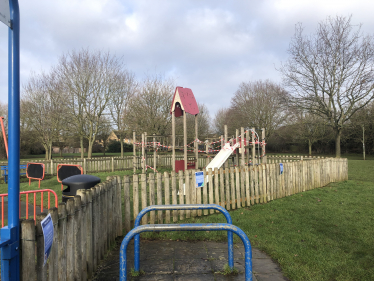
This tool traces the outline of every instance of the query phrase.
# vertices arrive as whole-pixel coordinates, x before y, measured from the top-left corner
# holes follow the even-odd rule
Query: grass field
[[[266,204],[261,204],[229,212],[233,219],[233,223],[245,231],[251,241],[252,245],[263,250],[278,262],[285,275],[293,281],[304,280],[374,280],[374,226],[374,161],[349,160],[349,180],[341,183],[333,183],[325,187],[280,199],[275,200]],[[163,232],[159,234],[146,233],[141,236],[148,239],[199,240],[206,240],[227,241],[227,235],[223,232]],[[186,222],[225,222],[225,218],[221,214],[206,217],[187,220]]]
[[[278,262],[284,274],[293,281],[304,280],[374,280],[374,226],[374,161],[353,160],[359,157],[352,154],[349,158],[349,180],[341,183],[333,183],[325,187],[280,199],[275,200],[266,204],[260,204],[229,212],[233,219],[233,223],[245,231],[250,239],[253,246],[262,249]],[[142,238],[151,239],[197,240],[206,240],[227,241],[227,234],[223,232],[164,232],[157,234],[148,233],[142,234]],[[187,220],[185,222],[225,222],[225,218],[220,213],[208,216]],[[61,196],[61,187],[54,177],[41,183],[41,188],[50,188],[54,190]],[[131,170],[126,172],[102,173],[94,174],[103,180],[110,175],[117,175],[132,174]],[[25,183],[21,183],[21,190],[33,190],[38,188],[36,180],[30,187]],[[0,193],[6,193],[6,185],[2,184],[0,188]],[[236,237],[235,242],[241,242]]]

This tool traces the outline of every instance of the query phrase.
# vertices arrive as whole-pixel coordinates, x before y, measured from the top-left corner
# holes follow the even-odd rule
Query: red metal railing
[[[44,189],[42,190],[38,190],[26,191],[20,192],[20,218],[21,216],[21,195],[25,194],[26,196],[26,219],[30,218],[29,217],[29,194],[33,194],[33,205],[34,221],[36,218],[36,195],[37,193],[41,193],[41,205],[40,207],[42,213],[43,211],[44,205],[43,207],[44,192],[48,192],[48,209],[50,208],[50,204],[51,202],[50,198],[50,194],[53,193],[55,198],[55,206],[57,209],[58,205],[58,198],[56,192],[50,189]],[[8,194],[0,194],[1,200],[1,211],[2,227],[4,227],[4,198],[8,196]]]

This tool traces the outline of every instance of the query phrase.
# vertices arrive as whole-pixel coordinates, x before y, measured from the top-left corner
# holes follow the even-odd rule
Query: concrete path
[[[165,280],[166,281],[193,281],[198,280],[205,281],[244,280],[244,248],[242,244],[234,244],[234,265],[239,271],[238,275],[225,276],[222,273],[224,266],[227,262],[227,243],[221,243],[205,241],[195,242],[161,241],[141,241],[140,265],[140,269],[144,271],[143,275],[139,277],[132,277],[128,274],[128,280],[145,281]],[[282,274],[276,263],[271,260],[271,258],[259,250],[252,248],[253,278],[254,281],[275,281],[288,280]],[[122,240],[118,240],[117,246],[109,255],[107,259],[100,264],[95,276],[93,280],[102,281],[119,280],[119,247]],[[133,267],[134,250],[132,241],[127,250],[128,264],[128,273]]]

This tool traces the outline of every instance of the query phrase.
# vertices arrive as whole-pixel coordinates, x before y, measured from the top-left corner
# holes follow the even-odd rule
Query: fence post
[[[86,158],[84,158],[83,161],[83,173],[86,174],[87,172],[87,164],[86,166],[87,162],[86,164]]]
[[[128,232],[131,230],[130,221],[131,221],[130,212],[131,212],[130,207],[131,209],[130,202],[130,179],[128,176],[124,176],[124,183],[123,187],[124,189],[124,207],[125,211],[124,218],[124,223],[125,231]],[[120,196],[119,196],[120,198],[122,197]]]
[[[74,276],[75,280],[82,280],[82,266],[81,237],[82,222],[81,201],[81,197],[77,195],[75,196],[74,197],[74,209],[75,215],[73,216],[74,218],[74,233],[73,231],[74,239],[74,263],[75,263]]]
[[[214,188],[214,184],[212,174],[212,168],[209,168],[208,171],[208,180],[209,178],[208,186],[209,200],[209,204],[214,204],[214,194],[213,196]],[[204,215],[207,215],[208,213],[213,214],[214,212],[214,210],[204,210]],[[204,197],[204,204],[207,204],[207,202],[205,202],[205,195]]]
[[[179,170],[178,176],[179,178],[179,204],[184,204],[185,189],[184,186],[184,174],[182,170]],[[183,220],[184,218],[184,211],[180,210],[179,212],[180,218],[180,220]]]
[[[149,176],[149,205],[155,205],[155,175],[154,173],[150,173]],[[155,211],[151,211],[153,212],[150,212],[150,224],[155,224]]]
[[[122,215],[122,192],[121,194],[122,188],[122,181],[120,176],[117,176],[116,185],[116,197],[115,197],[117,201],[116,202],[116,207],[115,207],[117,212],[116,219],[117,230],[116,231],[116,236],[114,237],[121,236],[122,236],[123,233],[122,232],[123,227],[122,224],[123,220]]]
[[[67,253],[66,249],[67,247],[67,243],[66,226],[67,220],[66,203],[60,203],[58,209],[58,280],[61,281],[65,281],[66,279],[67,263]]]
[[[93,271],[94,273],[97,269],[98,261],[98,240],[97,242],[98,236],[98,197],[97,199],[98,193],[98,187],[97,185],[91,188],[92,196],[91,211],[92,209],[92,253]]]
[[[86,190],[81,189],[77,191],[77,195],[80,196],[81,200],[81,211],[79,211],[81,214],[80,219],[81,220],[77,222],[81,225],[81,238],[80,236],[81,242],[81,261],[82,259],[81,276],[82,280],[87,280],[88,273],[87,272],[87,241],[89,238],[87,235],[87,223],[88,225],[87,216],[87,199]],[[79,245],[77,248],[79,252]]]
[[[51,158],[50,163],[50,172],[53,177],[53,170],[54,172],[53,167],[53,161]]]
[[[36,216],[36,225],[37,255],[37,280],[40,281],[46,281],[47,279],[47,267],[49,266],[43,266],[44,260],[44,240],[41,222],[46,216],[46,213],[42,213]]]
[[[172,204],[176,205],[177,203],[177,188],[176,179],[176,175],[175,171],[172,171],[171,174],[171,179],[172,197]],[[178,211],[174,210],[173,209],[172,215],[173,213],[173,222],[177,222],[178,220]],[[187,158],[186,156],[185,161],[185,168],[186,166]],[[187,170],[186,167],[185,170]],[[186,146],[185,149],[186,151]]]
[[[47,211],[51,214],[51,217],[53,222],[54,234],[53,243],[49,259],[49,269],[48,280],[53,281],[57,280],[58,278],[58,209],[55,207],[52,208]]]
[[[193,197],[192,190],[193,190],[190,185],[190,180],[189,178],[190,174],[189,170],[187,170],[184,172],[184,176],[185,182],[184,180],[185,190],[186,202],[184,203],[189,204],[194,204],[192,203]],[[188,211],[185,212],[186,218],[190,218],[191,216],[191,211],[186,210]]]
[[[141,204],[141,209],[145,209],[143,208],[147,207],[147,175],[143,173],[142,175],[141,173],[141,200],[142,206]],[[148,222],[148,215],[145,215],[142,220],[142,224],[147,224]]]
[[[87,273],[87,277],[90,279],[93,273],[93,234],[92,223],[93,219],[92,208],[92,189],[87,189],[86,192],[86,251]]]
[[[22,253],[21,280],[23,281],[36,280],[37,275],[36,272],[35,246],[35,223],[33,219],[29,219],[21,221],[21,231]]]
[[[66,235],[68,234],[71,236],[70,239],[67,239],[67,243],[66,250],[67,261],[66,280],[73,280],[74,278],[74,269],[75,265],[74,258],[74,248],[75,244],[74,242],[75,238],[73,234],[74,234],[74,201],[73,199],[69,199],[66,204],[67,214]]]

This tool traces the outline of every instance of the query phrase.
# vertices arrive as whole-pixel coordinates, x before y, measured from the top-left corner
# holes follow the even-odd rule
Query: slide
[[[239,142],[232,146],[231,147],[229,143],[226,143],[223,148],[213,159],[206,168],[206,170],[207,172],[210,167],[213,171],[216,167],[217,168],[219,169],[225,162],[228,158],[235,150],[237,148],[240,146],[240,142]]]

